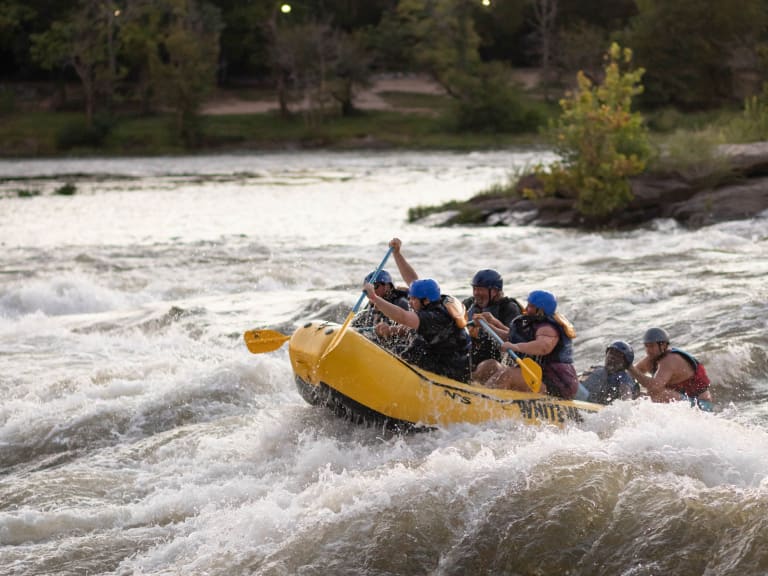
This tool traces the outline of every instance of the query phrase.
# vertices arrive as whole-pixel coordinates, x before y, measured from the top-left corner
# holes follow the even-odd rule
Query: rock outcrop
[[[476,216],[477,223],[489,225],[534,224],[543,226],[589,228],[626,228],[636,226],[658,218],[672,218],[685,227],[695,228],[721,222],[755,217],[768,209],[768,142],[750,144],[732,145],[721,147],[719,160],[711,165],[692,172],[648,173],[631,180],[633,199],[625,208],[604,219],[592,221],[579,214],[575,208],[573,198],[553,197],[531,200],[513,196],[499,196],[480,195],[468,201],[468,207]],[[516,190],[541,186],[534,175],[526,175],[517,183]],[[448,225],[458,220],[456,216],[448,219]],[[466,214],[461,221],[466,223]]]

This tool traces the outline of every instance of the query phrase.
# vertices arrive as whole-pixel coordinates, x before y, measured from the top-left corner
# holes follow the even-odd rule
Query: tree
[[[627,45],[632,46],[638,63],[647,68],[645,103],[652,105],[674,105],[686,108],[701,108],[722,104],[730,99],[732,92],[732,55],[739,49],[754,50],[759,36],[766,28],[766,14],[763,0],[736,0],[732,2],[717,0],[679,0],[672,2],[661,0],[637,0],[638,13],[622,41]]]
[[[550,79],[550,71],[553,58],[554,46],[556,31],[556,26],[558,11],[558,0],[530,0],[531,10],[531,20],[533,28],[533,34],[534,44],[537,53],[540,59],[540,64],[542,72],[542,77],[545,82]]]
[[[632,59],[632,52],[613,43],[607,53],[603,84],[595,84],[582,73],[578,73],[578,90],[560,101],[562,113],[554,130],[556,149],[561,160],[547,171],[540,168],[536,174],[544,181],[546,195],[558,194],[577,198],[576,207],[585,216],[598,219],[624,207],[632,198],[628,178],[642,172],[651,153],[647,132],[640,114],[631,111],[633,98],[641,93],[643,69],[628,70]]]
[[[405,32],[409,37],[410,47],[417,65],[428,73],[451,94],[457,97],[452,79],[472,73],[480,63],[479,49],[479,37],[472,23],[470,11],[472,7],[469,0],[401,0],[398,5],[398,15]]]
[[[92,126],[97,96],[104,95],[110,102],[114,94],[114,88],[118,75],[116,60],[116,52],[117,48],[115,16],[117,9],[115,3],[98,0],[82,0],[67,19],[54,21],[46,32],[32,36],[32,56],[43,68],[48,70],[58,67],[72,67],[80,80],[83,88],[86,115],[88,126]]]
[[[455,101],[453,112],[457,130],[485,130],[501,132],[532,128],[538,121],[538,115],[532,113],[523,102],[520,94],[511,83],[507,68],[501,63],[486,63],[481,60],[479,51],[480,39],[474,27],[473,11],[482,7],[480,3],[467,0],[401,0],[398,6],[398,13],[404,33],[417,66],[432,76]]]
[[[272,47],[273,66],[279,81],[278,93],[282,113],[287,115],[289,100],[305,102],[304,114],[307,121],[315,121],[318,113],[326,110],[332,102],[336,101],[343,116],[354,113],[354,99],[357,88],[368,84],[370,76],[370,58],[360,37],[332,28],[329,23],[310,22],[302,24],[276,27],[274,43]]]
[[[339,103],[342,116],[349,116],[355,111],[354,98],[357,89],[370,85],[371,67],[372,58],[367,52],[360,35],[337,31],[333,39],[336,45],[336,58],[333,63],[333,77],[330,81],[328,90],[333,98]]]
[[[196,0],[135,1],[126,11],[123,32],[126,44],[126,56],[138,69],[144,85],[145,97],[174,111],[177,135],[188,144],[194,144],[197,137],[196,117],[202,102],[215,85],[219,51],[219,35],[222,27],[218,8],[204,1]]]
[[[35,14],[33,10],[24,3],[21,3],[14,0],[0,0],[0,48],[12,48],[15,35],[22,31],[24,22],[32,19]]]

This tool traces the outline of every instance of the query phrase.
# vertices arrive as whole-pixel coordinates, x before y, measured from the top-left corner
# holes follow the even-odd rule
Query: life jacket
[[[489,359],[501,360],[501,351],[495,340],[479,325],[471,324],[468,329],[471,340],[471,360],[473,366],[477,366],[483,361]],[[508,325],[514,318],[522,314],[522,309],[518,301],[513,298],[504,296],[483,309],[475,306],[474,298],[470,297],[463,301],[467,309],[466,320],[471,320],[476,312],[489,312],[503,323]]]
[[[425,309],[443,315],[446,321],[444,326],[428,340],[421,334],[416,335],[401,355],[403,359],[431,371],[448,376],[456,380],[469,381],[469,354],[470,340],[467,329],[458,327],[465,321],[463,306],[459,301],[454,300],[459,306],[451,302],[449,296],[442,296],[440,301],[428,303]],[[448,299],[448,305],[444,304]]]
[[[464,304],[459,300],[449,295],[442,295],[441,298],[442,303],[458,328],[463,329],[468,325],[467,316]]]
[[[703,365],[692,355],[684,351],[674,348],[670,348],[667,352],[659,358],[659,360],[668,353],[674,353],[684,357],[694,370],[694,374],[688,379],[673,385],[667,385],[667,387],[676,391],[684,394],[690,398],[695,398],[710,387],[710,380]],[[654,367],[654,371],[657,369],[658,361]]]
[[[585,400],[593,403],[608,404],[617,399],[620,399],[625,396],[634,399],[638,397],[640,393],[640,388],[638,383],[630,376],[626,370],[620,370],[616,372],[610,373],[606,370],[604,365],[599,366],[593,366],[589,372],[584,375],[581,385],[590,393]]]
[[[489,312],[503,323],[508,323],[513,319],[521,314],[523,309],[516,299],[505,296],[486,307],[481,309],[475,306],[474,298],[470,297],[464,300],[464,305],[467,310],[466,317],[468,322],[472,320],[475,312]],[[472,325],[469,329],[471,337],[474,339],[480,338],[484,339],[488,338],[493,342],[495,348],[495,341],[479,326]]]
[[[557,330],[559,337],[557,345],[549,354],[542,356],[532,356],[540,364],[558,363],[573,364],[573,344],[572,339],[566,332],[566,328],[552,316],[545,316],[541,317],[521,315],[514,319],[510,326],[509,341],[513,343],[529,342],[535,340],[536,330],[543,324],[549,324]],[[519,356],[526,356],[525,353]]]

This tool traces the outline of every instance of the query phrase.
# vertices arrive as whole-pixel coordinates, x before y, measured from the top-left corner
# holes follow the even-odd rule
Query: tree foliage
[[[417,66],[432,76],[454,100],[454,119],[459,130],[481,130],[509,132],[534,129],[540,118],[524,101],[519,91],[511,84],[507,67],[501,63],[487,63],[482,61],[479,50],[481,40],[474,27],[473,5],[464,0],[401,0],[398,6],[398,14]]]
[[[174,110],[176,135],[186,143],[194,144],[197,136],[196,116],[205,98],[215,86],[219,52],[218,40],[222,25],[218,8],[202,0],[144,0],[134,2],[125,13],[122,34],[126,47],[125,56],[135,71],[141,91],[142,101]]]
[[[555,147],[561,159],[549,172],[539,169],[539,175],[545,183],[545,191],[550,194],[558,193],[577,198],[576,208],[587,217],[598,218],[608,215],[624,207],[632,198],[628,178],[643,171],[651,152],[641,115],[631,110],[633,98],[642,92],[643,69],[628,70],[632,57],[632,52],[613,43],[606,56],[605,78],[602,84],[595,84],[582,73],[578,74],[578,89],[560,101],[562,112],[555,130],[556,142]]]
[[[736,0],[732,2],[717,0],[679,0],[672,2],[661,0],[637,0],[638,14],[632,19],[630,28],[623,38],[624,43],[633,47],[637,62],[647,69],[645,103],[653,105],[675,105],[685,108],[701,108],[720,104],[732,98],[734,59],[740,50],[752,51],[758,44],[758,37],[766,31],[766,6],[764,0]]]
[[[453,119],[459,129],[512,131],[530,125],[535,116],[509,80],[510,67],[552,66],[544,97],[571,85],[578,69],[593,83],[602,83],[601,53],[611,38],[632,49],[635,61],[647,71],[643,77],[644,91],[637,101],[646,109],[671,106],[688,110],[736,104],[757,93],[768,76],[768,1],[764,0],[677,0],[490,0],[307,0],[293,1],[290,13],[281,13],[279,1],[261,0],[0,0],[0,75],[4,82],[1,107],[6,110],[28,100],[29,80],[55,80],[59,88],[72,81],[80,82],[87,119],[115,103],[134,110],[138,102],[144,112],[174,109],[180,134],[192,139],[195,113],[213,86],[243,80],[260,88],[277,87],[283,112],[300,99],[347,114],[354,112],[356,92],[376,71],[428,72],[453,99]],[[325,26],[324,33],[300,38],[301,26]],[[72,92],[59,89],[57,105]]]
[[[97,96],[102,96],[110,102],[114,94],[114,88],[118,75],[116,60],[117,43],[115,17],[116,5],[111,2],[103,2],[99,0],[81,0],[76,9],[65,19],[53,22],[48,31],[32,36],[32,57],[45,69],[70,66],[75,72],[82,83],[88,127],[92,125]]]

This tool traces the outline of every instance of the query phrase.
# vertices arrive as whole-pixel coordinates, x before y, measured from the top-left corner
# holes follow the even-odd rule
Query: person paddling
[[[401,276],[409,286],[408,296],[411,309],[407,311],[387,301],[377,294],[373,285],[366,282],[364,288],[373,306],[401,326],[392,326],[382,323],[376,324],[376,334],[382,338],[401,336],[406,332],[412,332],[414,336],[406,349],[398,355],[404,360],[434,373],[444,375],[459,381],[468,382],[470,376],[468,342],[469,337],[465,328],[464,309],[461,303],[442,294],[439,284],[433,279],[420,279],[400,251],[402,244],[401,239],[395,238],[389,242]]]
[[[509,341],[502,344],[502,349],[511,350],[520,356],[529,357],[541,364],[543,385],[542,392],[566,399],[573,399],[578,389],[578,378],[573,364],[572,339],[575,335],[573,328],[562,316],[556,313],[557,301],[554,295],[547,291],[535,290],[529,294],[524,314],[514,319],[509,330]],[[488,387],[509,389],[521,391],[530,391],[519,366],[505,366],[492,359],[485,361],[478,366],[473,375],[474,379]]]
[[[385,300],[405,310],[409,310],[408,291],[395,287],[390,273],[386,270],[382,270],[374,277],[375,271],[368,274],[365,278],[365,283],[372,283],[376,294]],[[372,335],[374,327],[381,322],[389,324],[394,323],[389,318],[375,308],[369,301],[362,311],[353,319],[351,326],[362,332],[367,336]]]
[[[669,334],[662,328],[654,327],[646,331],[643,338],[646,356],[628,369],[630,373],[647,391],[652,401],[661,403],[685,400],[705,411],[713,411],[713,397],[710,390],[710,380],[703,365],[694,357],[688,353],[670,346]]]
[[[501,353],[494,339],[473,320],[482,319],[503,339],[507,339],[511,322],[516,317],[522,314],[522,306],[513,298],[505,296],[503,290],[504,278],[494,269],[483,269],[476,272],[471,281],[473,295],[462,302],[467,309],[467,319],[470,324],[469,332],[472,339],[471,361],[474,368],[484,361],[490,359],[501,360]]]

